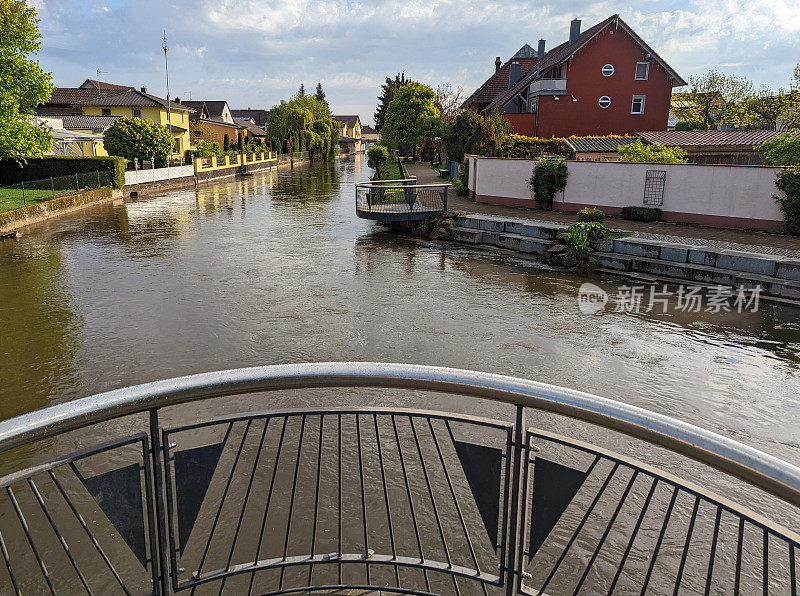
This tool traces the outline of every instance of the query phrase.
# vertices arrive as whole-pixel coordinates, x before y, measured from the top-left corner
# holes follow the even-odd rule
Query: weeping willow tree
[[[274,147],[285,153],[303,151],[308,151],[313,159],[323,161],[332,160],[336,154],[336,147],[338,143],[339,125],[333,120],[327,102],[317,100],[316,96],[297,94],[288,101],[284,100],[269,111],[267,132]]]

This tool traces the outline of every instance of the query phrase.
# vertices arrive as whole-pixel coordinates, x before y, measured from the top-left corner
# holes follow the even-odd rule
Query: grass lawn
[[[0,188],[0,212],[8,211],[22,207],[28,204],[51,199],[52,197],[52,190],[40,190],[36,189],[30,190],[25,190],[23,202],[23,193],[21,189],[9,188]]]
[[[375,179],[388,180],[397,180],[402,178],[398,164],[396,160],[391,160],[388,165],[388,168],[385,168],[382,176]]]

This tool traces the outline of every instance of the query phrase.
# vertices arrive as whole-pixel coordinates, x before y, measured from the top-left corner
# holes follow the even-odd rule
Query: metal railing
[[[382,221],[415,221],[429,218],[447,210],[447,199],[449,184],[417,184],[416,177],[397,180],[382,180],[356,183],[356,213],[358,217]]]
[[[418,594],[532,594],[576,592],[647,592],[798,593],[797,558],[800,545],[800,469],[735,441],[657,413],[592,395],[507,376],[428,366],[374,363],[316,363],[259,367],[201,374],[121,389],[51,407],[0,423],[0,453],[126,416],[149,413],[146,430],[0,477],[1,592],[181,592],[202,587],[235,593],[290,593],[355,588]],[[161,426],[162,408],[213,398],[270,391],[344,387],[394,388],[442,392],[507,404],[509,421],[410,409],[370,408],[325,408],[243,413],[169,427]],[[555,413],[637,438],[693,459],[786,502],[791,507],[783,526],[704,488],[616,453],[526,425],[527,409]]]
[[[111,172],[105,171],[84,172],[60,176],[20,182],[15,184],[0,186],[0,212],[6,211],[77,193],[87,190],[96,189],[111,185]]]

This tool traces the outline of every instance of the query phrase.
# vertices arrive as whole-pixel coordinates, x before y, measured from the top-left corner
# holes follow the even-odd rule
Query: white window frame
[[[649,70],[650,62],[637,62],[636,65],[635,76],[635,80],[645,81],[649,79]],[[639,71],[639,65],[645,65],[645,70],[644,77],[638,77]]]
[[[613,65],[609,63],[610,64],[605,64],[601,69],[601,74],[606,77],[610,77],[611,76],[615,73],[615,69]],[[610,69],[610,72],[606,72],[607,69]]]
[[[642,115],[645,113],[645,109],[646,95],[633,95],[632,99],[631,110],[631,115]],[[641,99],[641,111],[634,111],[634,106],[637,99]]]
[[[598,104],[601,108],[602,109],[606,109],[610,107],[612,103],[611,98],[606,95],[602,95],[598,100]],[[605,99],[609,100],[607,105],[603,105],[603,100]]]

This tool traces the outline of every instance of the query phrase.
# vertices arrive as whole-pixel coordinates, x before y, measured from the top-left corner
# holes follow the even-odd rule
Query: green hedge
[[[26,158],[25,163],[18,162],[14,159],[0,160],[0,185],[14,184],[25,181],[37,180],[80,173],[103,171],[110,171],[113,187],[120,188],[124,185],[125,161],[122,157],[71,157],[49,156],[40,158]]]
[[[649,222],[662,220],[663,212],[660,208],[652,208],[637,206],[626,206],[621,209],[621,218],[629,220]]]

